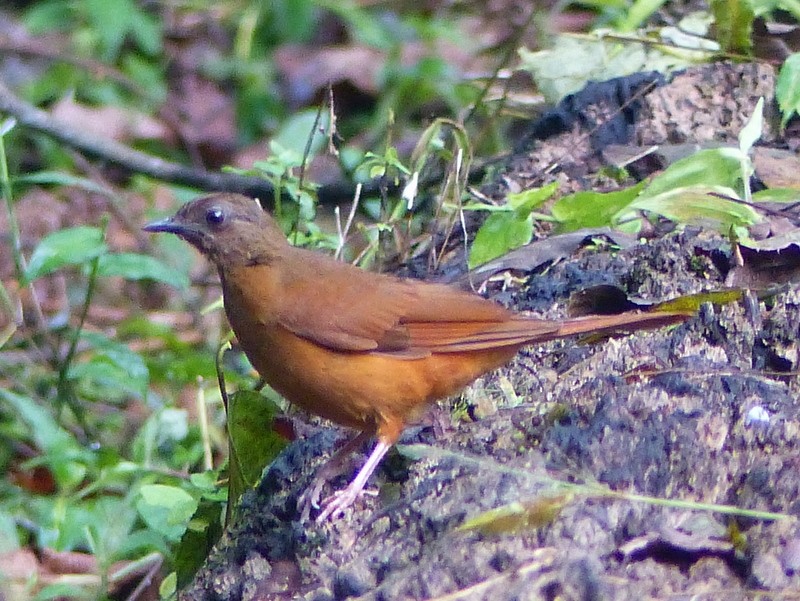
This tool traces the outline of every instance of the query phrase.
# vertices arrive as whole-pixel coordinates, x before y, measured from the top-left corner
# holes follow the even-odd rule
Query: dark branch
[[[272,201],[274,189],[271,183],[256,177],[191,168],[164,160],[132,149],[111,139],[99,139],[94,135],[86,133],[54,120],[49,114],[18,98],[0,80],[0,112],[15,118],[20,125],[45,134],[88,155],[109,161],[135,173],[140,173],[164,181],[210,191],[221,191],[236,192],[259,198],[268,203]],[[339,183],[319,188],[318,197],[321,203],[334,203],[350,200],[354,193],[354,187],[348,184]],[[377,189],[375,183],[366,187]]]

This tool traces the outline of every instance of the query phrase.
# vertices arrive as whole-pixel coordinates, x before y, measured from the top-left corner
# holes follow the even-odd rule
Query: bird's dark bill
[[[142,229],[149,232],[164,232],[178,234],[182,233],[185,229],[180,224],[175,222],[173,218],[169,217],[164,219],[152,222],[144,226]]]

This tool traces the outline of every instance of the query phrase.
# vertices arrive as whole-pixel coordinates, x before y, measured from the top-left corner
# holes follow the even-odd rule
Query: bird
[[[660,327],[685,320],[687,312],[629,312],[613,315],[597,315],[551,320],[516,312],[472,292],[437,283],[370,272],[317,251],[291,245],[276,221],[253,199],[239,194],[222,192],[203,196],[184,204],[173,216],[144,225],[144,231],[174,233],[200,251],[218,269],[226,316],[243,352],[264,381],[291,403],[334,423],[354,429],[359,433],[319,471],[311,492],[303,500],[307,518],[311,507],[318,510],[317,523],[341,518],[362,492],[372,474],[403,431],[433,402],[456,394],[481,375],[507,363],[523,346],[581,334]],[[350,484],[318,503],[328,469],[373,435],[378,441]]]

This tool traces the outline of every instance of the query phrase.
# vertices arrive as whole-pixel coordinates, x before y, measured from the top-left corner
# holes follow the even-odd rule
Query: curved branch
[[[53,119],[48,113],[18,98],[0,80],[0,112],[15,117],[19,124],[49,136],[68,146],[75,148],[89,155],[109,161],[135,173],[140,173],[164,181],[211,191],[222,191],[235,192],[258,198],[266,202],[272,202],[274,191],[272,184],[260,178],[224,172],[215,172],[187,167],[136,150],[110,139],[101,139]],[[342,183],[336,183],[318,189],[318,197],[320,203],[332,203],[350,200],[356,187]]]

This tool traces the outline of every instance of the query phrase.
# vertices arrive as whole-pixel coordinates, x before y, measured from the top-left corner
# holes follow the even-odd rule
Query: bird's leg
[[[335,520],[342,516],[346,508],[352,505],[364,488],[368,480],[392,445],[380,439],[365,463],[351,483],[343,490],[337,492],[323,502],[323,510],[316,519],[316,523],[321,523],[330,517]]]
[[[322,490],[325,484],[342,472],[346,458],[361,446],[374,433],[370,431],[362,431],[343,444],[316,473],[309,487],[299,496],[297,506],[300,511],[302,521],[307,521],[312,509],[318,509]]]

